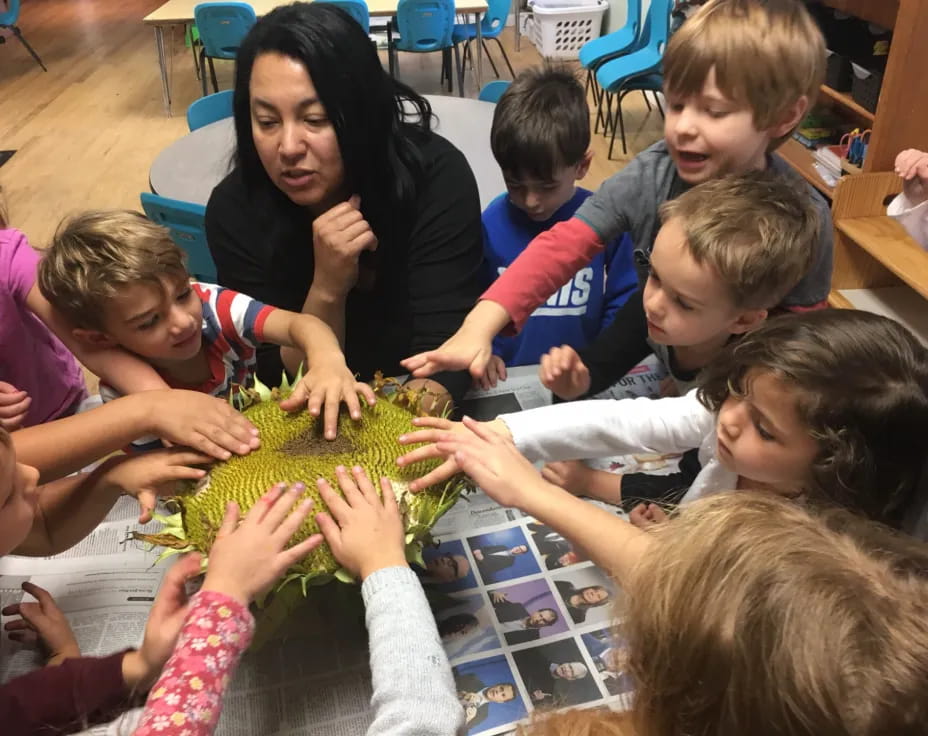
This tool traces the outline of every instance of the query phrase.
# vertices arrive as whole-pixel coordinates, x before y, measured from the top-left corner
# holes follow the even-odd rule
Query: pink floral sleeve
[[[134,736],[207,736],[213,732],[220,714],[223,694],[242,654],[250,643],[255,623],[247,607],[223,594],[210,591],[200,591],[194,595],[176,647],[161,676],[150,692],[141,721]]]

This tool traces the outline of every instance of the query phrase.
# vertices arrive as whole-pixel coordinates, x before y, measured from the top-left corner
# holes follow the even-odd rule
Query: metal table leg
[[[164,31],[163,26],[157,25],[154,29],[158,58],[160,69],[162,85],[163,102],[166,115],[171,116],[171,95],[164,44]]]
[[[520,17],[522,0],[512,0],[515,5],[514,20],[515,18],[515,50],[519,53],[521,44],[521,28]]]
[[[481,24],[481,13],[475,13],[476,24],[476,39],[475,37],[476,52],[475,56],[476,60],[475,76],[478,93],[482,86],[482,72],[483,46]]]

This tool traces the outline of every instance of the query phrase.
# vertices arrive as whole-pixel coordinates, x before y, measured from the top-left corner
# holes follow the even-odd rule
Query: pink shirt
[[[86,394],[83,374],[74,357],[67,349],[27,307],[26,298],[35,283],[39,254],[31,248],[24,234],[14,229],[1,229],[0,234],[0,380],[28,393],[33,400],[22,426],[36,425],[59,417]]]

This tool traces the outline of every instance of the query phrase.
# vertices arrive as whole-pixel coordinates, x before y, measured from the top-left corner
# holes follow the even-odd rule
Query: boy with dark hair
[[[583,88],[568,68],[546,66],[521,72],[500,99],[495,111],[491,133],[491,148],[504,176],[508,192],[496,198],[483,213],[485,251],[490,281],[495,280],[537,235],[570,218],[592,193],[575,185],[586,175],[591,161],[589,113]],[[505,375],[503,365],[535,364],[549,348],[565,343],[581,349],[610,323],[617,309],[628,299],[636,284],[630,240],[620,237],[611,242],[533,313],[519,336],[495,338],[493,348],[492,383],[497,375]]]

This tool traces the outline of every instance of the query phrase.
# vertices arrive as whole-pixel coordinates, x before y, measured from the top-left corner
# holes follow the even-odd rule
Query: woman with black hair
[[[366,381],[379,369],[387,375],[401,373],[400,358],[438,346],[455,332],[478,295],[482,247],[479,199],[475,179],[462,153],[431,130],[432,113],[428,101],[384,72],[373,45],[359,25],[341,10],[325,3],[295,3],[275,10],[257,22],[239,49],[235,73],[234,114],[237,142],[237,166],[213,191],[206,210],[206,230],[220,283],[275,306],[313,314],[327,322],[340,337],[349,367]],[[471,382],[465,371],[411,381],[438,394],[442,402],[460,397]],[[279,348],[269,346],[258,352],[258,376],[275,386],[283,369]]]

